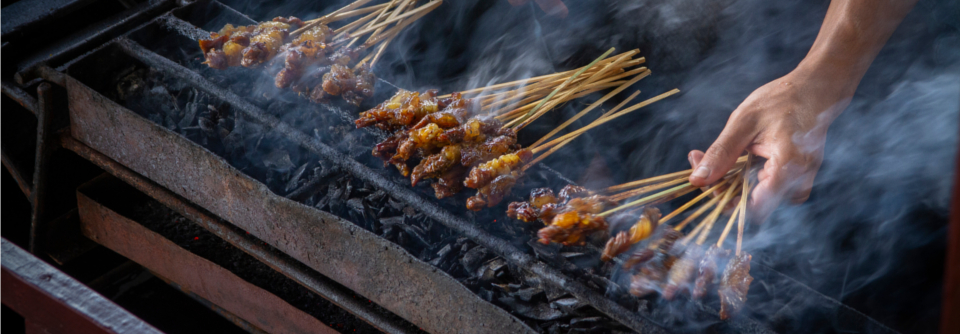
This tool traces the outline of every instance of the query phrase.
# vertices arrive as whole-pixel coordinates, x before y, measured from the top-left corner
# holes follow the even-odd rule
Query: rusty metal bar
[[[389,195],[402,201],[453,230],[492,251],[518,266],[537,275],[634,330],[644,333],[665,333],[664,325],[642,314],[629,310],[544,263],[525,253],[505,240],[496,237],[463,219],[443,209],[433,202],[422,198],[411,190],[393,182],[342,153],[282,122],[233,93],[221,88],[195,73],[147,49],[127,38],[119,38],[117,43],[125,52],[150,66],[169,74],[177,76],[195,85],[199,89],[231,103],[254,121],[281,133],[289,140],[332,162],[350,174],[383,190]]]
[[[35,254],[45,253],[47,249],[48,233],[48,223],[54,217],[49,217],[49,213],[45,202],[48,185],[49,166],[53,152],[60,146],[54,128],[54,107],[52,87],[49,83],[44,82],[37,87],[38,101],[38,120],[35,163],[33,179],[33,185],[30,200],[33,204],[33,212],[31,221],[30,242],[30,251]]]
[[[113,160],[78,141],[67,134],[62,134],[61,141],[63,146],[97,165],[109,173],[182,215],[248,254],[303,286],[375,327],[387,333],[408,333],[404,326],[375,312],[367,306],[351,297],[351,293],[340,287],[335,283],[291,259],[276,254],[243,233],[238,233],[234,226],[185,201],[179,196],[134,172]]]
[[[38,107],[37,100],[22,89],[9,82],[3,81],[5,82],[0,83],[0,87],[2,87],[2,93],[13,100],[35,115],[37,114]]]
[[[17,66],[17,72],[14,76],[16,82],[23,85],[39,76],[33,69],[39,65],[56,63],[79,56],[93,47],[103,43],[150,19],[155,15],[176,5],[174,0],[148,0],[141,3],[136,7],[129,9],[103,21],[95,23],[75,33],[68,39],[54,43],[25,57]],[[33,8],[35,12],[44,12],[49,9],[33,2],[22,2]],[[6,40],[8,35],[4,33],[4,37]]]
[[[0,151],[0,160],[4,166],[12,176],[17,183],[20,189],[32,204],[32,185],[27,182],[24,178],[19,169],[16,168],[13,162],[10,158],[6,153],[7,152]]]
[[[0,242],[2,270],[0,274],[3,283],[0,287],[0,300],[25,318],[29,326],[34,325],[48,334],[87,333],[130,333],[161,334],[158,330],[74,279],[50,266],[7,240],[3,238]]]
[[[533,332],[531,328],[502,309],[484,301],[453,278],[406,252],[403,248],[334,215],[311,208],[274,194],[267,187],[232,167],[225,161],[179,135],[159,126],[106,98],[68,75],[66,81],[70,104],[71,134],[80,141],[120,163],[227,220],[304,264],[428,331],[439,332]]]
[[[83,234],[92,240],[138,263],[170,281],[176,282],[182,289],[197,295],[258,328],[270,333],[337,333],[333,329],[274,295],[244,280],[227,270],[180,247],[162,236],[119,214],[88,196],[86,190],[105,181],[103,177],[95,179],[76,190]]]

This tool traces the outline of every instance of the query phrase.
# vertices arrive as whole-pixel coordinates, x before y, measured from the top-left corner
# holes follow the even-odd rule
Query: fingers
[[[758,181],[757,185],[753,190],[749,199],[748,210],[752,222],[759,224],[765,221],[781,201],[785,190],[783,186],[788,176],[783,163],[779,157],[772,157],[767,160],[762,169],[758,174]]]
[[[751,126],[747,126],[744,122],[732,115],[726,126],[717,139],[704,154],[702,160],[700,160],[690,177],[690,181],[693,185],[701,187],[717,182],[721,178],[734,166],[738,157],[750,143],[752,141],[754,133]],[[734,111],[734,115],[738,114]]]

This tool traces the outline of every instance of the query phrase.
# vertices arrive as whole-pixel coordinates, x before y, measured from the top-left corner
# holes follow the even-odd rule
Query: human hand
[[[693,185],[703,187],[717,182],[734,166],[737,159],[745,150],[767,160],[758,174],[758,182],[751,194],[748,211],[756,223],[763,222],[782,200],[787,198],[796,203],[803,203],[809,196],[815,176],[822,162],[824,145],[828,127],[849,103],[857,83],[830,77],[826,74],[799,67],[792,72],[759,88],[746,98],[731,115],[722,133],[705,153],[698,150],[690,151],[688,158],[694,170],[689,180]]]
[[[548,15],[555,16],[561,18],[565,18],[568,14],[568,9],[565,5],[562,0],[535,0],[541,9],[545,11]],[[529,2],[529,0],[508,0],[512,5],[516,6],[523,5]]]

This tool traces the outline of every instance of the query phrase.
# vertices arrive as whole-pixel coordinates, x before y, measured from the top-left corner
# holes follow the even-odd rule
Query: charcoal
[[[452,248],[451,245],[448,244],[439,251],[437,253],[437,257],[432,260],[428,263],[435,266],[439,266],[440,264],[444,259],[450,252]]]
[[[564,298],[552,301],[550,304],[550,306],[566,313],[576,314],[578,310],[582,308],[587,305],[587,304],[575,298]]]
[[[485,282],[489,282],[493,280],[506,266],[506,261],[501,258],[496,258],[483,264],[477,271],[477,276],[479,276],[481,281]]]
[[[489,302],[492,302],[494,297],[494,292],[486,289],[480,288],[478,292],[478,295],[483,299]]]
[[[482,260],[487,256],[488,252],[485,248],[481,246],[477,246],[472,248],[464,254],[461,260],[461,263],[466,271],[470,272],[474,272],[480,265]]]
[[[558,310],[554,309],[550,307],[546,304],[538,304],[532,307],[519,307],[515,309],[519,314],[525,317],[538,320],[544,321],[555,320],[561,318],[566,314]]]
[[[521,300],[526,301],[530,301],[536,296],[543,293],[543,290],[536,288],[527,288],[521,289],[516,291],[515,296]]]
[[[307,162],[299,167],[291,174],[290,179],[287,183],[285,187],[284,191],[288,193],[293,190],[297,187],[306,182],[306,181],[303,177],[311,163],[312,162]]]
[[[569,296],[569,294],[563,290],[547,284],[543,286],[546,296],[549,301],[553,301]]]
[[[530,240],[528,243],[534,251],[538,258],[539,259],[552,265],[558,267],[562,267],[566,262],[559,253],[560,245],[551,243],[550,245],[544,245],[534,240]]]
[[[600,317],[588,317],[586,318],[574,318],[570,321],[570,325],[573,327],[586,328],[595,326],[603,319]]]
[[[364,207],[362,199],[358,198],[352,198],[348,200],[347,201],[347,206],[352,210],[358,213],[363,213],[364,211]]]
[[[270,168],[279,172],[283,172],[287,171],[296,167],[291,160],[289,153],[283,149],[275,149],[268,154],[264,156],[262,162],[266,167]]]

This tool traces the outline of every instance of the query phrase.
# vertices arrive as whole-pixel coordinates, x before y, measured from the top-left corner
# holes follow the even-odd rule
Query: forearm
[[[818,81],[836,91],[840,99],[852,96],[864,74],[887,40],[914,5],[917,0],[832,0],[818,35],[808,54],[797,68],[798,75],[803,76],[807,79]]]

